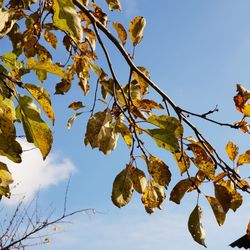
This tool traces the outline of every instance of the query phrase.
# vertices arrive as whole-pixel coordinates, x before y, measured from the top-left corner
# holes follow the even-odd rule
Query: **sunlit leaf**
[[[147,183],[147,181],[145,173],[141,170],[132,166],[130,166],[130,170],[129,172],[131,181],[132,179],[134,189],[139,193],[142,193],[146,187]]]
[[[236,85],[237,89],[237,93],[238,92],[236,96],[234,96],[234,100],[235,104],[237,110],[241,112],[246,116],[250,116],[250,105],[248,104],[247,103],[250,98],[250,91],[243,87],[242,85],[238,84]]]
[[[41,119],[39,110],[34,103],[31,97],[19,95],[18,101],[17,114],[18,118],[22,121],[27,141],[33,143],[40,151],[43,157],[43,159],[45,159],[50,151],[52,145],[53,139],[52,132],[48,125]]]
[[[150,155],[149,159],[147,162],[148,171],[153,178],[155,182],[162,186],[168,186],[171,180],[171,173],[168,166],[160,159],[151,155]]]
[[[111,11],[116,10],[122,11],[121,10],[121,5],[120,0],[106,0],[106,4],[107,3],[109,8]]]
[[[44,37],[47,42],[55,49],[57,48],[57,37],[51,32],[47,30],[45,30],[45,32]]]
[[[206,197],[208,201],[209,202],[214,214],[218,224],[219,224],[219,226],[223,225],[226,217],[226,213],[225,213],[223,208],[219,201],[215,198],[210,196],[206,196]]]
[[[76,101],[78,102],[74,102],[69,105],[68,108],[70,108],[74,110],[77,110],[84,107],[83,103],[80,101]]]
[[[112,25],[114,29],[115,29],[122,44],[125,45],[127,38],[127,33],[125,29],[121,23],[117,22],[113,22]]]
[[[134,105],[142,110],[149,111],[151,111],[153,109],[163,109],[163,106],[152,100],[146,99],[141,99],[143,100],[139,100],[133,101]]]
[[[16,10],[12,9],[8,10],[8,11],[1,8],[0,9],[0,39],[6,35],[12,28],[16,21],[13,17],[14,17],[15,11]]]
[[[26,65],[27,69],[40,70],[45,70],[45,71],[59,76],[63,78],[66,77],[66,74],[64,70],[57,65],[55,64],[53,64],[49,61],[42,62],[40,61],[35,61],[33,57],[31,57],[27,60],[27,64]]]
[[[81,24],[81,20],[77,13],[74,5],[71,0],[54,0],[53,3],[53,24],[60,29],[70,34],[77,42],[82,40],[83,36],[83,33]]]
[[[243,199],[242,195],[240,193],[236,192],[235,191],[232,195],[230,207],[234,212],[242,205]]]
[[[176,162],[180,170],[181,175],[187,171],[187,170],[190,166],[190,159],[185,152],[186,151],[181,152],[180,150],[179,152],[175,152],[173,155]]]
[[[6,196],[4,197],[10,198],[11,195],[9,186],[0,186],[0,198],[1,200],[2,196]]]
[[[207,156],[206,158],[200,157],[199,157],[192,159],[192,160],[198,169],[199,168],[206,176],[206,177],[212,180],[214,179],[215,171],[215,167],[213,163],[212,162],[211,158],[210,158]]]
[[[146,25],[146,21],[144,17],[140,16],[137,16],[130,22],[129,29],[130,38],[133,45],[136,46],[142,40],[143,36],[143,32]]]
[[[227,187],[220,184],[215,184],[214,186],[215,192],[215,196],[223,208],[224,212],[227,213],[230,207],[232,198],[232,195],[230,191]]]
[[[243,154],[239,155],[237,163],[238,166],[245,164],[250,164],[250,150],[247,151]]]
[[[157,194],[157,198],[158,202],[157,208],[161,209],[162,207],[162,205],[164,201],[166,198],[165,188],[154,181],[152,181],[152,184]]]
[[[84,112],[78,112],[76,113],[69,118],[67,122],[67,127],[69,130],[72,126],[76,118]]]
[[[130,171],[129,168],[126,168],[120,172],[116,177],[113,183],[112,194],[111,198],[113,203],[119,208],[124,206],[128,204],[131,199],[133,192],[134,188],[133,187],[133,183],[130,177],[129,172]]]
[[[143,79],[142,76],[141,76],[134,71],[133,70],[133,75],[134,79],[138,82],[141,88],[141,90],[144,96],[147,93],[149,84],[148,83],[148,82]],[[136,67],[147,77],[150,79],[150,75],[148,70],[144,67],[140,66]]]
[[[53,125],[55,120],[54,114],[54,111],[51,105],[50,95],[48,91],[42,87],[32,84],[26,84],[22,86],[29,91],[28,92],[35,98],[35,99],[40,105],[41,107],[47,115],[48,117],[52,122]]]
[[[190,233],[195,241],[200,244],[206,247],[205,242],[205,232],[201,223],[202,212],[201,207],[197,205],[192,212],[189,217],[188,224],[188,228]]]
[[[230,160],[234,161],[236,157],[238,154],[239,149],[233,142],[229,141],[227,144],[225,149],[227,154],[230,159]]]
[[[82,90],[84,94],[85,97],[89,91],[90,87],[89,83],[88,82],[87,78],[80,78],[80,80],[78,84],[79,86]]]
[[[115,127],[116,132],[121,134],[125,142],[129,148],[132,146],[132,140],[133,142],[132,134],[130,130],[125,124],[121,123],[117,123]]]
[[[13,183],[13,179],[12,176],[7,167],[7,165],[1,162],[0,163],[0,186],[6,187],[7,186],[12,183]]]

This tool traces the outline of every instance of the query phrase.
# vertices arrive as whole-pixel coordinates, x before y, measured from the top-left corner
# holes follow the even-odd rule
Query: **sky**
[[[9,209],[14,208],[19,200],[24,196],[28,203],[39,191],[39,203],[45,216],[52,209],[55,217],[61,214],[63,209],[65,190],[70,177],[70,183],[67,198],[67,210],[70,212],[78,209],[87,208],[95,209],[95,213],[89,212],[78,214],[70,219],[71,223],[66,223],[59,226],[58,233],[50,236],[50,243],[32,249],[64,250],[73,249],[100,250],[134,250],[165,249],[182,250],[183,248],[196,250],[204,248],[192,240],[187,228],[187,218],[196,204],[196,195],[188,194],[178,206],[168,200],[169,192],[178,180],[178,170],[166,151],[154,147],[154,142],[147,140],[155,151],[155,155],[166,160],[175,173],[167,193],[167,200],[162,208],[151,215],[146,214],[140,200],[140,196],[135,194],[129,204],[121,209],[115,208],[110,199],[113,180],[129,161],[129,152],[121,139],[116,150],[106,157],[97,150],[93,150],[83,144],[84,129],[88,114],[77,119],[69,132],[66,126],[67,121],[72,113],[67,108],[74,98],[86,103],[91,99],[83,97],[74,86],[72,93],[64,96],[53,96],[53,104],[55,109],[56,121],[53,128],[54,142],[51,155],[43,162],[37,150],[27,150],[34,147],[23,140],[19,141],[27,151],[23,155],[23,162],[18,165],[11,163],[9,165],[17,185],[13,189],[13,195],[10,200],[3,200],[3,205]],[[136,64],[145,66],[150,72],[152,80],[180,106],[187,110],[203,114],[217,105],[220,111],[211,117],[215,119],[231,123],[240,120],[241,116],[235,109],[232,99],[235,94],[235,84],[240,83],[250,90],[250,2],[246,0],[217,0],[201,1],[195,0],[183,1],[161,0],[156,2],[137,0],[122,0],[122,13],[111,13],[110,21],[120,20],[126,27],[135,16],[145,16],[147,23],[143,39],[136,49],[135,58]],[[219,227],[207,202],[201,198],[201,206],[204,212],[203,225],[206,231],[206,244],[210,250],[227,250],[229,244],[244,234],[249,219],[250,199],[246,196],[245,202],[236,213],[230,211],[223,226]],[[209,141],[218,148],[218,152],[225,156],[224,149],[228,140],[232,140],[239,145],[241,153],[250,148],[248,136],[237,131],[219,127],[191,117],[192,122],[199,127]],[[112,62],[119,73],[118,77],[122,82],[127,79],[128,70],[113,47],[110,47]],[[56,80],[48,80],[44,86],[53,87]],[[131,53],[131,46],[126,47]],[[97,4],[104,1],[96,0]],[[106,40],[107,46],[111,44]],[[28,81],[36,81],[35,78]]]

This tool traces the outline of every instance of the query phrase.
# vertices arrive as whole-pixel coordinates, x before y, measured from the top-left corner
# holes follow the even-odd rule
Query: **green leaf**
[[[205,232],[201,223],[202,210],[201,210],[200,206],[197,205],[192,212],[189,217],[188,224],[188,228],[190,233],[195,241],[200,244],[206,247],[205,242]]]
[[[158,146],[170,151],[171,152],[173,153],[179,150],[179,144],[177,139],[174,133],[168,133],[169,131],[165,129],[148,129],[144,131],[153,138]]]
[[[116,10],[122,11],[121,10],[121,4],[119,0],[106,0],[106,4],[107,3],[109,8],[111,11]]]
[[[13,122],[16,119],[15,114],[14,104],[13,101],[7,98],[3,99],[2,95],[0,93],[0,155],[6,156],[7,157],[14,162],[19,163],[21,162],[21,157],[22,149],[20,145],[16,140],[16,130]]]
[[[125,29],[121,23],[117,22],[113,22],[112,25],[113,27],[116,31],[118,35],[119,39],[124,47],[125,44],[127,39],[127,33]]]
[[[51,105],[50,95],[48,91],[42,87],[32,84],[26,84],[22,86],[35,98],[35,99],[40,105],[41,107],[48,117],[52,122],[53,125],[55,120],[54,114],[54,111]]]
[[[77,113],[79,112],[76,113],[69,118],[67,123],[67,127],[69,130],[72,126],[76,118],[84,112],[81,112]]]
[[[212,209],[216,219],[219,226],[223,225],[226,218],[226,214],[222,206],[219,201],[215,198],[210,196],[206,196],[207,199]]]
[[[19,95],[18,102],[19,104],[17,108],[17,114],[18,118],[22,121],[27,140],[29,142],[34,143],[34,144],[40,151],[43,157],[43,159],[45,159],[50,151],[52,145],[53,139],[52,133],[48,125],[41,119],[40,115],[40,111],[34,103],[31,97]]]
[[[82,40],[83,36],[83,32],[81,24],[81,20],[79,16],[76,11],[75,7],[71,0],[56,0],[54,1],[53,2],[53,24],[58,28],[70,34],[76,41],[76,42],[80,42]]]
[[[134,188],[133,187],[133,183],[131,179],[130,180],[129,168],[127,167],[118,174],[115,179],[113,183],[112,194],[111,198],[113,203],[119,208],[124,206],[128,204],[132,197],[133,192]]]
[[[146,21],[144,17],[140,16],[137,16],[130,22],[129,29],[130,38],[133,45],[136,46],[142,40],[143,36],[143,32],[146,25]]]
[[[153,177],[154,181],[160,185],[165,187],[168,186],[171,180],[171,172],[169,171],[169,167],[160,159],[151,155],[150,155],[149,159],[147,162],[147,164],[148,170],[151,176]]]
[[[1,162],[0,163],[0,186],[5,187],[6,187],[10,184],[13,183],[13,179],[12,176],[7,167],[7,165]]]
[[[63,78],[67,77],[66,76],[66,72],[61,68],[57,65],[56,64],[52,64],[50,60],[44,61],[45,62],[39,61],[35,61],[33,57],[30,57],[27,61],[26,67],[27,69],[38,70],[43,70],[50,73],[57,75]]]

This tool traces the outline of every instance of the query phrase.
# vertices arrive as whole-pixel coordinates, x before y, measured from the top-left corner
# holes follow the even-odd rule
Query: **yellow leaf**
[[[215,194],[215,196],[223,208],[224,212],[227,213],[230,207],[231,203],[232,195],[230,189],[226,186],[222,184],[224,183],[214,184]]]
[[[148,86],[149,86],[147,81],[146,81],[138,74],[134,71],[133,72],[133,76],[136,81],[140,84],[141,90],[144,96],[148,91]],[[136,67],[146,76],[150,79],[150,75],[148,70],[144,67],[140,66]]]
[[[125,45],[127,38],[127,33],[125,29],[121,23],[117,22],[113,22],[112,25],[114,29],[115,29],[122,44]]]
[[[201,223],[202,211],[200,207],[200,206],[197,205],[192,212],[189,217],[188,224],[188,228],[190,233],[195,241],[200,244],[206,247],[205,242],[205,232]]]
[[[76,42],[80,42],[81,41],[83,37],[83,33],[82,29],[81,20],[79,16],[76,11],[75,7],[71,0],[54,0],[52,5],[53,11],[53,24],[60,29],[70,34],[76,41]]]
[[[22,86],[29,91],[28,92],[35,98],[35,99],[40,105],[41,107],[47,115],[48,117],[52,122],[52,124],[54,124],[55,118],[53,109],[51,105],[50,95],[48,91],[42,87],[32,84],[26,84]]]
[[[223,225],[226,217],[226,213],[224,211],[222,206],[219,201],[215,198],[210,196],[206,196],[206,197],[208,201],[209,202],[214,214],[218,224],[219,224],[219,226]]]
[[[232,195],[231,200],[230,207],[234,212],[242,205],[243,199],[242,195],[240,193],[236,192],[235,191]]]
[[[187,170],[190,166],[190,160],[186,153],[185,152],[185,151],[182,152],[178,151],[180,152],[175,152],[173,155],[176,162],[180,170],[181,175],[187,171]]]
[[[87,78],[80,78],[80,80],[78,84],[81,89],[83,90],[84,94],[85,97],[89,91],[90,87],[89,83],[88,82]]]
[[[250,150],[247,151],[243,154],[239,155],[237,163],[237,167],[238,166],[245,164],[249,164],[250,162]]]
[[[133,192],[134,188],[133,187],[133,183],[131,179],[130,180],[129,170],[130,172],[129,168],[126,168],[120,172],[116,177],[113,183],[112,194],[111,199],[112,197],[112,202],[119,208],[124,206],[128,204],[132,197]]]
[[[107,3],[109,8],[111,11],[116,10],[122,11],[121,10],[121,4],[119,0],[106,0],[106,4]]]
[[[198,169],[199,168],[206,176],[206,177],[212,180],[215,178],[215,167],[213,163],[212,162],[211,158],[210,158],[207,156],[206,158],[200,157],[199,157],[192,159],[192,160]]]
[[[143,36],[143,32],[146,25],[146,21],[144,17],[140,16],[137,16],[130,22],[129,29],[130,38],[133,45],[136,46],[142,40]]]
[[[157,194],[157,198],[158,202],[157,208],[161,209],[162,208],[161,206],[164,201],[166,197],[165,190],[165,188],[154,181],[152,181],[152,184]]]
[[[29,96],[25,96],[19,95],[18,99],[18,103],[17,112],[18,119],[22,120],[23,125],[27,141],[33,143],[40,151],[44,159],[46,158],[51,149],[53,140],[52,132],[47,124],[41,119],[40,115],[40,111],[36,106],[33,101]]]
[[[153,177],[154,181],[160,185],[165,187],[168,186],[171,180],[171,172],[169,171],[169,167],[160,159],[151,155],[150,155],[149,159],[147,162],[147,164],[148,170],[151,176]]]
[[[121,134],[125,142],[129,148],[133,145],[132,144],[133,139],[132,134],[130,130],[125,124],[121,123],[116,123],[115,129],[116,131],[117,132]]]
[[[68,108],[70,108],[74,110],[77,110],[84,107],[83,103],[80,101],[76,101],[78,102],[74,102],[69,105]]]
[[[53,64],[49,60],[44,62],[38,61],[36,62],[33,57],[30,57],[27,61],[26,67],[28,68],[26,69],[41,70],[45,70],[45,71],[59,76],[63,78],[67,77],[66,76],[66,72],[61,68],[57,65]]]
[[[45,32],[44,37],[47,42],[55,49],[57,48],[57,37],[51,32],[47,30],[45,30]]]
[[[131,165],[129,175],[130,173],[130,179],[132,180],[134,189],[139,193],[142,193],[146,187],[147,183],[147,181],[145,173],[141,170],[132,166]]]
[[[76,118],[84,112],[78,112],[80,113],[76,113],[69,118],[67,123],[67,127],[69,130],[72,126]]]
[[[238,154],[239,149],[233,142],[229,141],[227,144],[225,149],[227,154],[230,159],[230,160],[234,161],[236,157]]]
[[[1,162],[0,163],[0,186],[5,187],[6,187],[10,184],[13,183],[13,179],[12,176],[7,167],[7,165]]]

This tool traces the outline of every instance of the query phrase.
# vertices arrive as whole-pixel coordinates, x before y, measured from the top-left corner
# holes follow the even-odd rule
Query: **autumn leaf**
[[[17,114],[17,118],[21,120],[23,124],[24,129],[27,141],[34,144],[40,151],[43,157],[43,159],[45,159],[50,151],[52,145],[53,139],[52,132],[47,124],[41,119],[40,115],[40,111],[36,106],[33,101],[31,97],[19,95],[18,100]]]
[[[119,0],[106,0],[106,4],[107,3],[109,8],[111,11],[116,10],[121,11],[121,4]]]
[[[67,123],[67,127],[69,130],[72,126],[76,118],[84,112],[78,112],[74,114],[68,119]]]
[[[74,5],[71,0],[54,0],[52,5],[53,9],[53,24],[60,29],[68,33],[78,42],[80,42],[83,38],[83,34],[80,17],[79,17],[77,13]]]
[[[134,46],[136,46],[142,40],[143,36],[143,32],[146,25],[146,21],[144,17],[140,16],[137,16],[130,22],[129,27],[129,32],[131,41]]]
[[[63,95],[68,92],[71,88],[71,82],[64,79],[62,79],[62,81],[56,84],[55,89],[55,93],[53,94],[58,95]]]
[[[74,102],[69,105],[68,108],[71,108],[73,110],[77,110],[81,108],[85,107],[81,101],[76,101],[78,102]]]
[[[112,25],[113,27],[116,31],[118,35],[119,39],[124,47],[125,44],[127,39],[127,33],[125,29],[121,23],[117,22],[112,22]]]
[[[234,212],[241,206],[243,202],[243,198],[241,194],[237,192],[233,192],[231,199],[230,207]]]
[[[0,39],[4,37],[12,28],[16,21],[14,18],[13,18],[16,11],[13,9],[8,10],[8,11],[2,8],[0,8]]]
[[[147,162],[147,164],[148,170],[151,176],[153,177],[154,181],[160,185],[165,187],[168,186],[171,180],[171,173],[168,166],[160,159],[151,155],[150,155],[149,159]]]
[[[160,185],[154,181],[152,181],[152,184],[157,194],[157,198],[158,202],[157,208],[162,209],[162,205],[164,201],[166,198],[165,188],[161,185]]]
[[[139,193],[142,193],[146,187],[147,183],[147,181],[145,173],[141,170],[132,166],[130,166],[129,176],[133,183],[133,186],[135,190]]]
[[[215,167],[213,163],[212,162],[211,158],[208,157],[208,156],[205,158],[201,157],[197,157],[191,160],[193,161],[193,162],[196,166],[198,168],[206,175],[206,177],[212,180],[215,178]]]
[[[133,187],[133,183],[130,177],[129,171],[130,171],[128,167],[127,167],[118,174],[115,179],[113,183],[112,194],[111,198],[113,203],[113,204],[120,208],[126,205],[130,202],[133,192],[134,188]]]
[[[131,130],[123,123],[119,122],[120,123],[116,123],[115,128],[115,130],[116,132],[121,134],[126,144],[129,148],[132,146],[133,137],[132,136]]]
[[[133,74],[132,74],[135,80],[139,83],[141,90],[142,94],[145,95],[148,91],[148,82],[143,79],[142,76],[140,76],[137,72],[133,71]],[[150,79],[150,75],[148,70],[145,67],[141,66],[136,67],[148,78]]]
[[[190,159],[185,152],[186,151],[178,151],[180,152],[175,152],[173,155],[176,162],[180,170],[181,175],[187,171],[187,170],[190,166]]]
[[[190,233],[195,241],[200,244],[206,247],[205,242],[205,232],[201,223],[202,212],[201,207],[197,205],[192,212],[189,217],[188,224],[188,228]]]
[[[42,87],[32,84],[24,84],[23,86],[35,99],[40,105],[48,117],[52,122],[53,125],[55,120],[54,114],[54,111],[51,105],[50,95],[48,91]]]
[[[227,213],[230,207],[232,198],[232,195],[230,191],[226,186],[222,185],[219,183],[214,185],[215,192],[215,196],[223,208],[224,212]]]
[[[236,157],[238,154],[239,149],[233,142],[229,141],[227,144],[225,149],[227,154],[231,161],[233,161],[237,158]]]
[[[243,154],[239,155],[237,162],[237,166],[239,166],[245,164],[250,164],[250,150],[248,150]]]
[[[226,214],[222,206],[219,201],[215,198],[210,196],[206,196],[206,197],[208,201],[209,202],[214,214],[216,219],[219,226],[223,225],[226,218]]]
[[[46,30],[44,34],[44,37],[47,42],[55,49],[57,48],[57,37],[51,32],[47,30]]]
[[[11,174],[8,169],[6,164],[1,162],[0,163],[0,186],[2,187],[6,187],[12,183],[13,183],[13,179]]]

